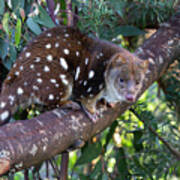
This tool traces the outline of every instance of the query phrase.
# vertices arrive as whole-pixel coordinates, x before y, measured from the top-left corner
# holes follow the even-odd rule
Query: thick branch
[[[74,110],[65,108],[55,109],[53,111],[47,112],[33,119],[24,121],[19,121],[5,125],[0,128],[0,174],[5,173],[9,168],[17,170],[26,168],[48,159],[57,154],[61,153],[78,140],[82,140],[86,141],[99,132],[103,130],[107,127],[121,114],[130,107],[130,104],[122,103],[123,104],[118,104],[113,108],[99,109],[102,113],[102,117],[98,119],[97,123],[92,123],[81,110]],[[170,22],[165,24],[134,53],[143,59],[149,59],[150,62],[149,71],[146,76],[146,79],[143,85],[143,88],[139,95],[164,73],[169,64],[173,62],[174,58],[180,56],[180,14],[177,14],[176,17],[172,18]]]

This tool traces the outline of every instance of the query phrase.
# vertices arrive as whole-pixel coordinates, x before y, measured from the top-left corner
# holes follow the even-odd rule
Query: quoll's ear
[[[127,63],[127,58],[129,57],[127,57],[122,53],[117,53],[111,58],[111,62],[123,64]]]

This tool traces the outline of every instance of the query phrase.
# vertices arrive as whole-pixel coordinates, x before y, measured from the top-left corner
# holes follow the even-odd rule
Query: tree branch
[[[78,140],[82,140],[86,141],[96,134],[102,131],[107,127],[121,114],[130,107],[131,104],[122,103],[117,105],[113,108],[102,108],[98,109],[102,115],[96,123],[92,123],[81,110],[76,109],[72,110],[64,107],[50,111],[30,120],[22,121],[17,121],[0,127],[0,175],[10,170],[13,171],[24,169],[48,159],[64,151]],[[143,84],[143,88],[139,94],[139,96],[155,81],[164,73],[168,66],[176,57],[180,56],[180,14],[175,15],[169,22],[165,24],[151,37],[140,47],[136,50],[135,55],[137,55],[143,59],[149,59],[150,63],[148,72],[146,75],[146,79]]]

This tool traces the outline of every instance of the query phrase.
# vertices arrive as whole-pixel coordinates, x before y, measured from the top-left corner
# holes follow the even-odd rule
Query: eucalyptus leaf
[[[0,15],[3,15],[4,14],[4,10],[5,6],[4,0],[0,0]]]
[[[9,12],[6,12],[3,17],[2,22],[3,28],[7,35],[9,36],[9,23],[8,25],[9,19]]]
[[[9,43],[7,41],[0,38],[0,57],[4,60],[8,53],[8,51]]]
[[[99,156],[101,152],[102,148],[101,144],[99,143],[91,143],[93,144],[88,144],[88,145],[84,147],[82,154],[80,157],[77,161],[76,165],[80,165],[91,162],[91,161]]]
[[[15,35],[15,44],[17,48],[20,42],[21,36],[21,30],[22,26],[21,19],[18,18],[16,26],[15,30],[16,28]]]
[[[35,22],[46,27],[51,28],[55,27],[55,24],[54,23],[48,14],[44,9],[44,7],[43,9],[40,5],[39,7],[39,12],[40,10],[39,16],[37,16],[33,18],[34,22]]]
[[[34,21],[32,18],[28,18],[26,22],[28,27],[29,27],[29,29],[37,35],[38,35],[42,32],[39,25],[35,22]]]

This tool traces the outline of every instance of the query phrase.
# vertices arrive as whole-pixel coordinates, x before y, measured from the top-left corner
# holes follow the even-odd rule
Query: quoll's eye
[[[121,77],[119,80],[120,83],[123,83],[124,81]]]

